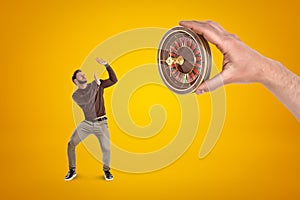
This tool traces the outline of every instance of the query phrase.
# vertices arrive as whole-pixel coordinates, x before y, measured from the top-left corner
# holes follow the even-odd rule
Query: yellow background
[[[73,118],[71,95],[74,87],[71,81],[71,76],[74,70],[79,67],[92,49],[107,38],[126,30],[145,27],[157,27],[170,28],[177,25],[180,19],[211,19],[218,22],[229,31],[236,34],[245,42],[266,56],[279,60],[296,74],[300,74],[299,62],[300,30],[300,6],[292,1],[260,1],[256,0],[232,1],[104,1],[1,1],[1,38],[1,129],[1,199],[10,199],[168,199],[299,199],[300,159],[300,124],[279,101],[263,87],[257,84],[225,86],[227,110],[225,124],[220,139],[211,153],[203,159],[198,159],[198,155],[210,118],[202,114],[203,130],[199,125],[199,133],[190,147],[181,158],[171,165],[158,171],[144,174],[133,174],[112,170],[115,177],[114,182],[105,182],[102,178],[101,165],[94,157],[90,155],[82,144],[77,147],[78,169],[78,176],[73,182],[65,182],[63,178],[68,170],[66,152],[67,142],[75,126]],[[114,69],[119,77],[138,64],[155,62],[155,52],[148,52],[147,56],[131,56],[137,59],[131,63],[128,56]],[[140,125],[148,124],[149,118],[142,120],[137,109],[130,112]],[[118,138],[122,134],[112,121],[110,128],[112,138]],[[200,107],[209,100],[209,93],[197,97]],[[222,56],[213,49],[214,60],[220,67]],[[142,108],[156,102],[148,98]],[[146,90],[156,96],[155,89],[150,87]],[[134,149],[129,142],[127,147],[138,151],[142,149]]]

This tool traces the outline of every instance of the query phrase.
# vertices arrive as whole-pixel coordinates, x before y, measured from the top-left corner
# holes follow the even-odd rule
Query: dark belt
[[[90,120],[90,121],[94,122],[107,120],[107,117],[101,117],[101,118]]]

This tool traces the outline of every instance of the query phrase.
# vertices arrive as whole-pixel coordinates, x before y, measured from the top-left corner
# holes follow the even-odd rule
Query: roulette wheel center
[[[178,66],[178,70],[185,74],[190,72],[193,68],[193,64],[195,61],[195,57],[191,49],[187,47],[183,46],[184,47],[180,47],[176,53],[184,58],[184,60],[183,64]]]

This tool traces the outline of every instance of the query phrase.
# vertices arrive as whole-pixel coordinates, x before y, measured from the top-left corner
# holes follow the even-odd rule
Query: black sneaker
[[[74,169],[70,169],[68,173],[65,177],[65,181],[69,181],[75,178],[76,176],[77,175],[75,170]]]
[[[104,171],[104,176],[106,180],[106,181],[110,181],[113,180],[113,177],[109,170],[105,170],[107,171]]]

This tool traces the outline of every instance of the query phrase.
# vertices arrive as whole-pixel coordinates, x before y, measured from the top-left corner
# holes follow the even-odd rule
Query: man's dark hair
[[[77,73],[82,72],[80,71],[82,70],[78,69],[73,73],[72,78],[72,80],[75,85],[74,79],[75,81],[76,78]]]

